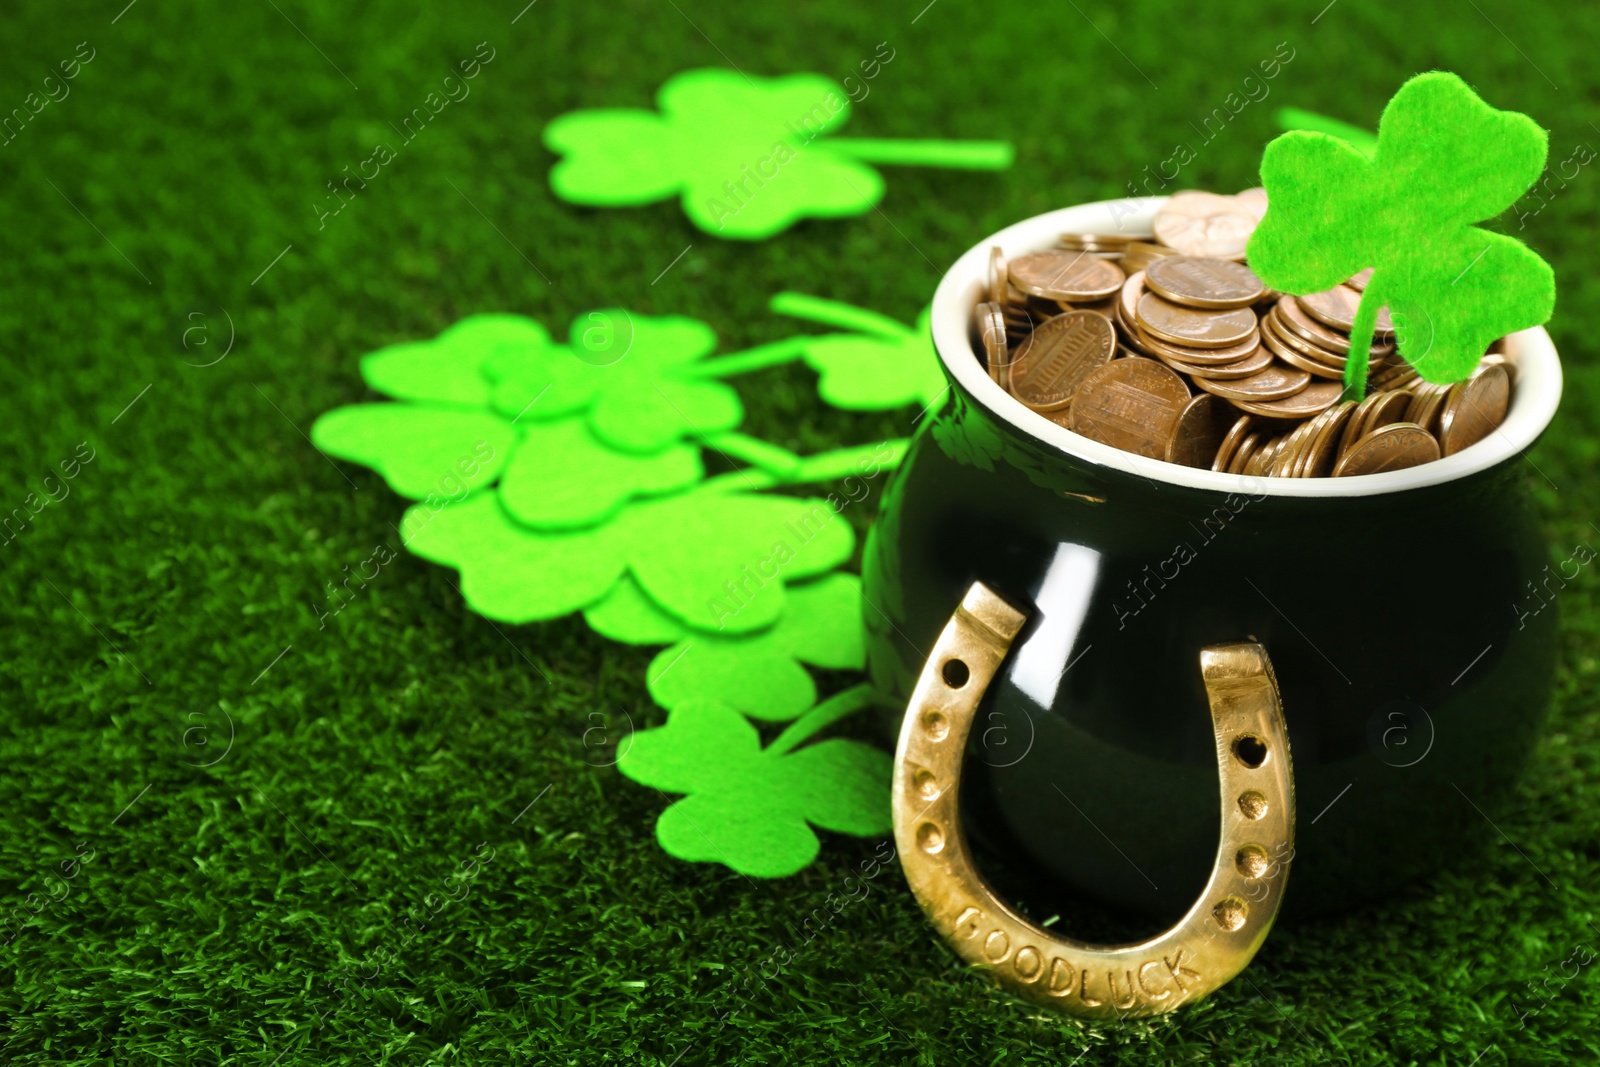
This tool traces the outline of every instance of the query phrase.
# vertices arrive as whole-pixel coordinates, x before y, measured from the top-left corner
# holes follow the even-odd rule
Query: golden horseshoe
[[[1253,642],[1210,646],[1200,651],[1200,665],[1213,719],[1221,788],[1221,837],[1212,875],[1201,897],[1172,929],[1136,944],[1097,946],[1053,935],[1029,922],[999,900],[975,869],[958,815],[962,761],[975,711],[1026,618],[981,583],[974,583],[939,637],[914,690],[901,728],[893,780],[893,813],[898,854],[915,897],[939,933],[963,960],[988,970],[1009,992],[1083,1018],[1112,1019],[1165,1013],[1218,989],[1245,968],[1263,943],[1279,910],[1293,847],[1294,803],[1290,751],[1276,683],[1265,649]]]

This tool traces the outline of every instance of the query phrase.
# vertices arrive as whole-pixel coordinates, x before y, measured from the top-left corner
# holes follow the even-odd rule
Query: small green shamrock
[[[738,394],[724,383],[694,378],[716,345],[716,334],[702,322],[684,317],[635,315],[619,308],[590,312],[573,322],[567,347],[503,347],[487,359],[482,368],[492,383],[491,401],[498,412],[518,420],[543,421],[583,412],[596,437],[610,447],[629,452],[658,452],[685,437],[709,435],[732,429],[744,418]]]
[[[1247,247],[1250,266],[1270,287],[1301,295],[1328,289],[1367,267],[1374,267],[1355,316],[1345,382],[1348,397],[1364,396],[1369,351],[1378,309],[1388,304],[1396,324],[1401,354],[1427,381],[1445,383],[1467,378],[1493,339],[1549,320],[1555,297],[1553,270],[1535,253],[1516,239],[1473,226],[1504,211],[1540,176],[1547,156],[1547,134],[1526,115],[1490,108],[1455,74],[1431,71],[1404,83],[1384,110],[1372,159],[1339,138],[1301,130],[1285,133],[1266,146],[1261,171],[1270,207]]]
[[[655,605],[639,586],[627,578],[617,584],[605,599],[585,610],[585,618],[596,631],[615,640],[639,644],[672,644],[656,656],[647,672],[647,686],[654,701],[669,710],[692,702],[724,704],[752,717],[772,721],[793,719],[816,701],[815,684],[801,662],[828,669],[861,669],[865,659],[860,579],[852,574],[834,573],[812,581],[787,586],[784,612],[770,629],[749,636],[731,637],[689,629]]]
[[[848,120],[851,103],[838,84],[809,73],[756,79],[734,71],[707,69],[680,73],[667,81],[658,92],[659,113],[640,109],[604,109],[573,112],[553,120],[544,131],[545,146],[564,157],[550,172],[551,189],[560,197],[578,204],[606,207],[640,205],[679,195],[685,212],[700,229],[729,238],[764,240],[805,217],[837,217],[863,214],[881,200],[885,184],[868,161],[1003,170],[1013,159],[1010,145],[996,142],[854,141],[828,137]]]
[[[927,408],[948,392],[948,385],[932,342],[928,309],[921,314],[915,327],[909,328],[887,316],[842,303],[791,292],[781,292],[772,298],[768,306],[775,312],[852,329],[860,332],[801,339],[807,364],[820,374],[819,395],[832,406],[853,410],[887,410],[915,402]]]
[[[495,620],[518,623],[554,618],[592,605],[607,595],[626,570],[658,606],[689,627],[733,635],[769,628],[784,613],[785,583],[827,572],[849,558],[854,546],[854,532],[824,500],[703,490],[629,504],[608,521],[576,530],[536,530],[518,523],[496,493],[477,493],[460,503],[437,508],[426,503],[409,508],[400,528],[406,545],[419,556],[460,570],[462,595],[475,611]]]
[[[491,484],[506,466],[518,437],[510,422],[492,413],[431,404],[379,403],[346,406],[324,413],[312,426],[310,437],[314,445],[326,454],[377,469],[396,493],[412,499],[458,498],[466,492]]]
[[[479,314],[460,320],[432,340],[395,344],[362,357],[361,374],[371,388],[396,399],[488,408],[491,385],[480,369],[486,358],[503,349],[544,350],[556,347],[541,324],[525,317],[506,314]]]
[[[657,840],[668,853],[689,861],[718,862],[752,877],[775,878],[794,874],[815,860],[821,845],[812,827],[861,836],[887,833],[892,827],[888,790],[892,763],[888,754],[854,740],[831,738],[795,750],[796,746],[819,729],[866,702],[865,686],[845,692],[812,710],[764,750],[755,727],[734,709],[712,703],[687,703],[671,711],[666,726],[637,733],[617,767],[630,779],[666,792],[689,794],[663,811],[657,823]]]

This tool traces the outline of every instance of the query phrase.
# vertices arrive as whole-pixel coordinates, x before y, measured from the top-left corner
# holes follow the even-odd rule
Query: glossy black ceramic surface
[[[1154,917],[1173,919],[1194,902],[1211,868],[1219,827],[1214,744],[1197,661],[1202,645],[1250,639],[1263,643],[1274,665],[1289,727],[1298,805],[1297,847],[1285,910],[1302,914],[1365,903],[1426,872],[1459,862],[1519,773],[1540,728],[1554,679],[1556,609],[1530,596],[1548,560],[1525,490],[1526,465],[1518,457],[1452,482],[1375,496],[1301,498],[1202,491],[1139,477],[1064,454],[986,410],[956,383],[940,413],[926,421],[887,491],[863,564],[871,678],[886,698],[885,728],[894,732],[927,649],[972,581],[982,580],[1030,615],[1030,621],[981,708],[964,774],[967,823],[978,841],[1020,852],[1061,883]]]

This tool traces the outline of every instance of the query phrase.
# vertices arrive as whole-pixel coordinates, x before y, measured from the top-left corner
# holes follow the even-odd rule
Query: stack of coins
[[[1351,344],[1350,333],[1370,269],[1325,292],[1296,296],[1269,291],[1246,264],[1245,246],[1267,207],[1263,189],[1227,196],[1201,192],[1179,193],[1154,217],[1151,234],[1063,234],[1058,248],[1008,259],[998,247],[991,250],[986,297],[977,307],[975,348],[995,381],[1032,410],[1084,436],[1154,459],[1224,472],[1277,477],[1320,477],[1366,474],[1409,467],[1453,454],[1495,431],[1507,412],[1516,368],[1497,341],[1468,380],[1451,385],[1427,384],[1396,351],[1395,327],[1385,308],[1379,313],[1369,354],[1368,397],[1360,403],[1339,400]]]

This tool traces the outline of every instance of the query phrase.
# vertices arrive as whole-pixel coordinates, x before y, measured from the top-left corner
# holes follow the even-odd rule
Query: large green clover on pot
[[[1490,108],[1455,74],[1431,71],[1408,80],[1387,104],[1380,121],[1376,153],[1371,157],[1337,137],[1302,130],[1285,133],[1266,146],[1261,172],[1271,205],[1248,245],[1250,267],[1271,287],[1299,295],[1328,289],[1366,268],[1374,268],[1355,315],[1345,381],[1350,399],[1364,395],[1369,352],[1378,310],[1387,303],[1395,320],[1401,355],[1429,382],[1456,382],[1468,376],[1495,338],[1548,321],[1555,302],[1553,271],[1536,253],[1515,239],[1473,225],[1505,210],[1540,176],[1547,154],[1547,134],[1526,115]]]

